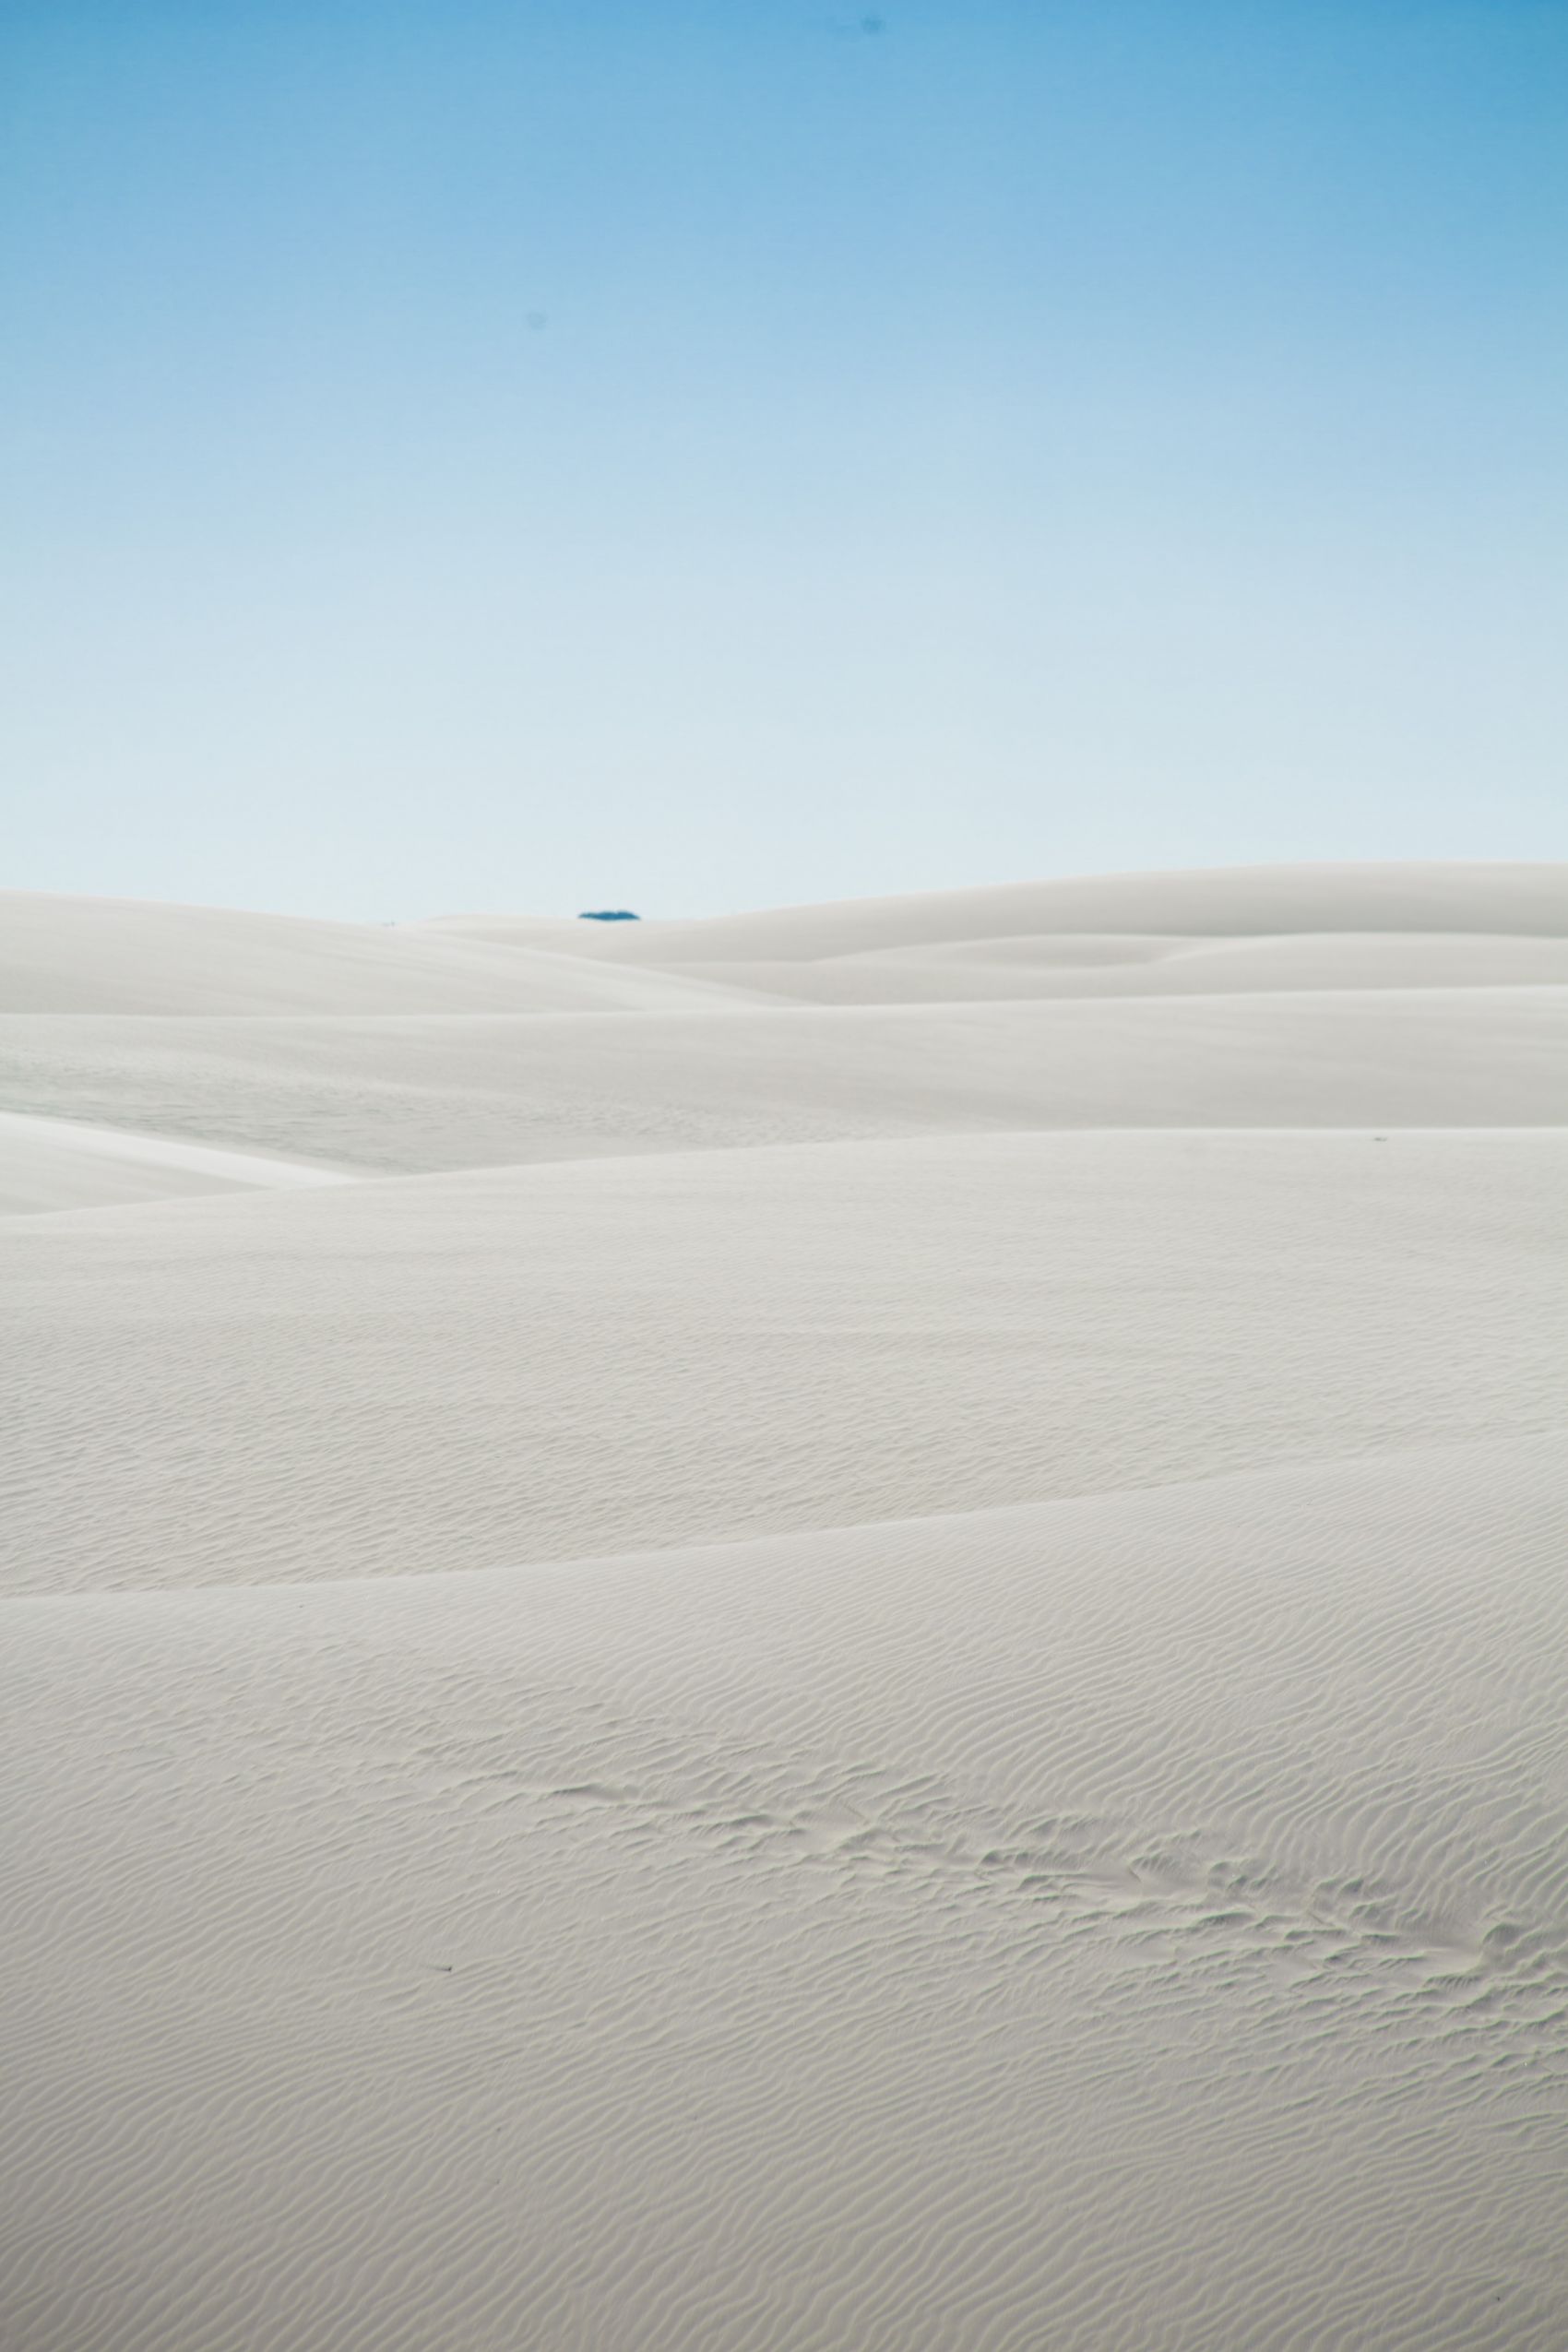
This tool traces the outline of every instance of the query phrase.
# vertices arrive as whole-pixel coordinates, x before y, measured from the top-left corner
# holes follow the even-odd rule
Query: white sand
[[[1364,991],[1369,989],[1504,986],[1568,980],[1568,940],[1485,933],[1348,932],[1213,939],[1099,934],[969,940],[814,958],[692,962],[683,970],[769,994],[818,1003],[876,1004],[976,1001],[1048,996],[1134,996],[1225,994],[1247,990]]]
[[[1567,873],[1554,868],[1386,869],[1113,879],[663,927],[443,922],[401,932],[57,900],[10,930],[0,1156],[15,1213],[0,1229],[5,1382],[0,2336],[6,2352],[862,2352],[1561,2346],[1568,2338],[1561,2187],[1568,2148]]]
[[[623,1009],[713,1003],[713,987],[671,975],[600,972],[577,958],[443,938],[419,929],[334,923],[194,907],[0,892],[0,1009],[18,1012],[208,1015],[324,1014]]]
[[[731,1012],[535,1016],[172,1020],[0,1016],[0,1088],[15,1109],[387,1174],[635,1153],[941,1134],[1116,1127],[1515,1126],[1568,1122],[1567,988],[1527,985],[992,1003],[858,1006],[738,1005]]]
[[[292,1189],[351,1182],[346,1173],[304,1163],[281,1160],[182,1142],[165,1135],[148,1135],[27,1114],[0,1111],[0,1216],[167,1198],[198,1193],[254,1189]]]
[[[1568,1133],[1389,1132],[1014,1135],[619,1159],[18,1221],[0,1236],[0,1277],[17,1339],[0,1368],[0,1413],[10,1431],[4,1558],[10,1590],[319,1579],[471,1567],[1102,1491],[1275,1463],[1539,1431],[1566,1416],[1561,1256]]]
[[[545,924],[507,917],[452,917],[415,928],[456,939],[526,942],[602,957],[657,966],[686,960],[810,958],[946,943],[1030,937],[1063,940],[1109,934],[1218,939],[1348,932],[1568,939],[1568,869],[1557,864],[1303,865],[1086,877],[780,909],[690,922]]]

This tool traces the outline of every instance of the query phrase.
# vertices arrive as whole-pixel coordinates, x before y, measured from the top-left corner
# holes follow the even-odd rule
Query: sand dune
[[[45,1014],[477,1013],[490,1011],[636,1009],[647,1004],[705,1003],[713,992],[699,980],[597,971],[578,958],[494,948],[406,928],[337,923],[156,903],[0,892],[0,1011]]]
[[[975,1507],[1568,1421],[1561,1256],[1568,1134],[1387,1134],[1004,1136],[622,1159],[22,1221],[0,1235],[0,1275],[18,1339],[0,1375],[7,1448],[5,1590],[399,1574]]]
[[[1110,877],[624,927],[482,916],[388,929],[86,899],[0,902],[0,1296],[6,1300],[0,1693],[0,2343],[10,2352],[1555,2352],[1568,2338],[1559,2179],[1568,2106],[1568,868],[1420,866]]]
[[[1568,1120],[1568,988],[1494,987],[1463,990],[1350,991],[961,1005],[739,1007],[722,1017],[667,1014],[271,1021],[0,1018],[0,1085],[12,1106],[49,1115],[391,1173],[639,1153],[980,1132],[1134,1126],[1523,1125]]]
[[[596,958],[640,963],[807,958],[994,938],[1117,934],[1254,937],[1275,933],[1472,933],[1562,939],[1568,936],[1568,866],[1541,863],[1299,865],[1081,877],[776,909],[699,921],[540,926],[493,916],[450,917],[418,929],[451,937],[543,939]]]
[[[4,1655],[15,1869],[37,1892],[0,1912],[18,2038],[3,2150],[12,2227],[11,2341],[82,2352],[201,2347],[662,2347],[1229,2345],[1553,2350],[1563,2337],[1559,2178],[1568,1991],[1568,1689],[1561,1634],[1562,1455],[1516,1446],[1306,1468],[1202,1486],[601,1564],[362,1586],[14,1602]]]
[[[1065,882],[684,923],[597,924],[481,917],[390,930],[92,900],[12,901],[0,1024],[0,1098],[12,1111],[386,1175],[640,1153],[985,1132],[1139,1126],[1520,1126],[1568,1120],[1568,868],[1431,868],[1268,870]],[[55,1206],[84,1197],[66,1182]]]
[[[1038,934],[770,961],[716,961],[667,968],[788,998],[839,1004],[968,1002],[1023,998],[1228,993],[1243,991],[1462,988],[1568,983],[1568,940],[1479,933],[1347,932],[1208,939],[1104,934]]]
[[[39,1213],[140,1202],[205,1193],[255,1189],[291,1189],[350,1182],[341,1172],[303,1163],[271,1159],[170,1139],[10,1112],[0,1112],[0,1215]]]

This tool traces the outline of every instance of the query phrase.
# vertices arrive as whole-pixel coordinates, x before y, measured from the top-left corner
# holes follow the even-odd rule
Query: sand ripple
[[[1568,2055],[1568,1700],[1561,1637],[1561,1447],[1388,1460],[618,1563],[359,1586],[10,1603],[7,1652],[25,1787],[7,1919],[19,1986],[6,2203],[19,2220],[0,2302],[25,2352],[167,2347],[946,2346],[1556,2346],[1568,2314],[1556,2193]]]

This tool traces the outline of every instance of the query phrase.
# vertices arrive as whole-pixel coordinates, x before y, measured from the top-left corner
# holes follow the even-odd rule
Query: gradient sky
[[[1568,0],[885,0],[874,9],[758,0],[12,0],[0,18],[4,476],[6,879],[17,885],[386,919],[485,906],[562,913],[605,903],[673,914],[1100,869],[1312,858],[1567,855]]]

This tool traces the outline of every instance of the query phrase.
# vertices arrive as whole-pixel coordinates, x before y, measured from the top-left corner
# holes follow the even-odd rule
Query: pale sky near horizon
[[[1568,0],[12,0],[0,20],[6,686],[0,718],[8,884],[385,920],[490,905],[560,914],[600,904],[673,915],[1085,871],[1308,858],[1567,856]]]

